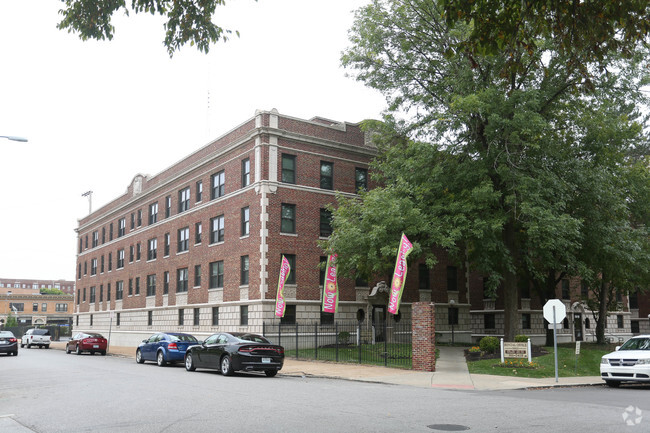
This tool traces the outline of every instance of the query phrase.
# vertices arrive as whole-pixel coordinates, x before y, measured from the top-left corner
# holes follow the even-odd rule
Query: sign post
[[[543,308],[543,313],[544,317],[548,322],[553,324],[554,346],[555,377],[556,384],[558,381],[558,371],[557,348],[557,323],[563,321],[566,316],[566,306],[558,299],[552,299],[547,301]]]

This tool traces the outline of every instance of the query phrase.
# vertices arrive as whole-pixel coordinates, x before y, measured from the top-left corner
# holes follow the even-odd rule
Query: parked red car
[[[107,345],[107,341],[100,333],[81,333],[81,332],[74,335],[71,340],[66,343],[66,353],[70,353],[74,351],[78,356],[83,352],[89,352],[92,356],[95,352],[99,352],[102,355],[106,355]]]

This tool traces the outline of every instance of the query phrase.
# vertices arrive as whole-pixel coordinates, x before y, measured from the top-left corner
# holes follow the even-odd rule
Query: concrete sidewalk
[[[280,375],[299,377],[318,377],[431,388],[462,390],[498,390],[543,388],[561,386],[580,386],[603,385],[604,381],[599,376],[560,378],[556,384],[555,378],[538,379],[476,374],[470,374],[464,357],[464,348],[458,347],[438,346],[440,357],[436,362],[436,372],[423,372],[393,368],[355,364],[302,360],[287,357]],[[109,355],[135,358],[136,347],[111,346],[108,351]],[[65,350],[65,342],[53,342],[50,348]]]

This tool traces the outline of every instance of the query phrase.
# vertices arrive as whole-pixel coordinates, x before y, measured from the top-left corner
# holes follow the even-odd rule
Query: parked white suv
[[[621,346],[617,347],[615,351],[602,357],[600,367],[601,377],[609,387],[617,387],[623,382],[631,382],[650,383],[650,335],[639,335],[630,339]]]
[[[21,337],[21,348],[25,347],[25,344],[29,349],[33,346],[45,347],[46,349],[49,348],[51,341],[51,337],[48,329],[30,329]]]

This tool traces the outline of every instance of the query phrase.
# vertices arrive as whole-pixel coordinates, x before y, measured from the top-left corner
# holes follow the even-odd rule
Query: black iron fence
[[[285,356],[300,359],[308,359],[388,366],[392,367],[411,368],[412,351],[411,322],[402,321],[398,322],[391,321],[374,324],[353,321],[355,322],[337,322],[333,324],[305,323],[288,324],[268,323],[263,323],[263,334],[274,343],[282,345],[285,349]]]
[[[71,336],[71,326],[67,325],[50,325],[44,326],[22,325],[10,327],[4,326],[1,328],[4,330],[11,331],[17,338],[21,338],[29,329],[38,328],[48,329],[51,337],[51,341],[58,341],[62,339],[65,339]]]

